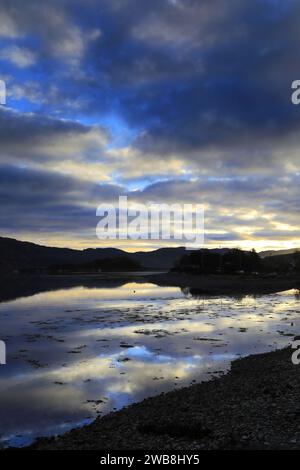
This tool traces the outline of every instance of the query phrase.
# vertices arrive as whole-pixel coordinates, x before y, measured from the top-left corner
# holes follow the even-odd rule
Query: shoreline
[[[261,295],[269,294],[292,289],[300,289],[300,276],[285,276],[267,277],[260,275],[256,276],[250,275],[189,275],[172,272],[160,272],[159,274],[150,272],[140,274],[123,272],[125,273],[115,273],[92,275],[82,275],[78,274],[70,275],[16,275],[0,276],[2,288],[0,295],[0,302],[7,302],[22,297],[28,297],[43,292],[77,287],[81,286],[89,288],[114,287],[120,287],[128,282],[147,283],[155,284],[161,287],[177,287],[183,289],[189,289],[191,294],[197,296],[213,296],[224,295],[228,296]]]
[[[228,373],[204,382],[149,398],[97,419],[90,424],[83,427],[74,429],[58,437],[40,438],[24,450],[73,450],[77,449],[86,450],[146,450],[155,449],[159,450],[256,449],[300,449],[300,408],[298,401],[300,390],[300,366],[293,365],[291,359],[292,349],[288,347],[283,349],[261,354],[253,355],[234,360]]]
[[[189,288],[195,291],[195,295],[248,295],[255,294],[259,295],[270,294],[295,288],[300,288],[300,276],[283,276],[269,277],[262,275],[218,275],[214,274],[208,275],[190,275],[173,272],[166,273],[149,276],[148,280],[160,286],[170,286],[184,288]]]

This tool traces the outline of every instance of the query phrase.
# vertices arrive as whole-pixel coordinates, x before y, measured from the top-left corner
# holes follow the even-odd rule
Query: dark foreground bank
[[[40,439],[28,449],[38,450],[53,449],[107,449],[111,450],[122,449],[159,449],[164,450],[179,449],[300,449],[300,366],[293,365],[291,359],[292,350],[287,348],[273,352],[252,356],[234,361],[230,372],[222,377],[186,388],[154,397],[98,419],[91,424],[80,429],[75,429],[62,436],[55,438]]]

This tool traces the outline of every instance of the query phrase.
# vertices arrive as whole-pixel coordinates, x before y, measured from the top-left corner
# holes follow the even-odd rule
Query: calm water
[[[204,299],[192,297],[188,290],[182,291],[178,288],[159,287],[152,284],[128,283],[120,287],[110,288],[87,288],[79,287],[43,293],[0,304],[0,339],[5,340],[7,345],[7,365],[0,366],[0,432],[2,444],[25,445],[37,436],[61,433],[73,427],[88,423],[97,416],[161,392],[204,380],[228,368],[232,359],[241,356],[270,350],[288,344],[294,335],[299,334],[300,318],[299,291],[290,291],[266,296],[237,298],[217,297]]]

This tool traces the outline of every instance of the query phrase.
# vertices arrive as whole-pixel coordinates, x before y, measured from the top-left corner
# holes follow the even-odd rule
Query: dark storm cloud
[[[209,200],[216,197],[229,195],[234,193],[237,197],[241,196],[249,201],[249,197],[255,198],[258,194],[260,198],[263,194],[265,197],[270,191],[273,199],[274,195],[274,190],[280,183],[280,177],[251,176],[228,176],[218,177],[207,176],[193,181],[181,179],[177,180],[159,181],[147,186],[144,190],[135,192],[136,197],[171,201],[176,199],[176,195],[180,194],[188,200],[196,202],[197,198],[206,198]]]
[[[89,25],[80,24],[76,19],[72,13],[72,9],[82,5],[82,2],[75,0],[71,2],[68,0],[52,0],[52,2],[36,0],[27,0],[25,4],[23,0],[2,0],[0,6],[0,36],[6,39],[18,39],[17,45],[26,43],[30,51],[34,50],[38,58],[42,59],[53,58],[68,60],[73,60],[80,59],[91,41],[95,40],[101,33],[98,29],[90,28]],[[87,1],[86,5],[94,3]],[[75,66],[75,61],[70,63]]]
[[[54,118],[34,113],[19,113],[8,109],[2,108],[0,111],[0,140],[1,144],[0,161],[5,162],[13,159],[28,160],[33,161],[52,158],[57,159],[70,156],[75,160],[78,149],[83,151],[83,157],[87,160],[97,153],[98,159],[100,154],[99,152],[106,142],[108,137],[106,131],[102,128],[98,126],[87,126],[75,121]]]
[[[88,228],[92,230],[96,224],[95,212],[97,205],[104,201],[108,202],[116,201],[124,189],[111,185],[93,185],[75,178],[57,173],[5,165],[0,167],[0,197],[1,201],[0,212],[0,225],[2,230],[14,229],[25,230],[38,230],[48,232],[75,230],[79,232]]]
[[[66,135],[66,134],[79,132],[84,133],[89,129],[75,122],[60,120],[34,114],[20,114],[13,111],[2,108],[0,111],[0,132],[1,146],[19,143],[24,144],[38,142],[45,139],[52,138],[53,136],[58,137]]]
[[[146,132],[137,141],[136,145],[148,152],[155,149],[158,154],[164,153],[181,152],[184,158],[192,158],[201,162],[206,160],[205,155],[194,152],[212,149],[219,153],[216,159],[223,165],[236,166],[251,165],[254,151],[257,156],[256,165],[264,166],[265,162],[262,157],[268,162],[272,161],[272,153],[278,140],[300,129],[300,110],[290,105],[290,85],[293,78],[298,76],[299,69],[297,53],[300,36],[297,26],[300,19],[300,5],[294,2],[288,2],[283,6],[267,1],[241,1],[231,9],[231,2],[226,2],[226,7],[232,14],[219,24],[219,34],[211,44],[205,45],[197,38],[193,43],[193,52],[190,58],[190,70],[193,70],[193,64],[197,56],[202,64],[200,71],[196,69],[186,78],[170,74],[164,83],[154,82],[136,90],[136,94],[124,98],[124,111],[132,123],[143,123]],[[161,55],[152,47],[152,60]],[[180,45],[177,45],[177,56],[182,57]],[[265,153],[259,156],[258,149]],[[172,47],[168,43],[165,50]]]

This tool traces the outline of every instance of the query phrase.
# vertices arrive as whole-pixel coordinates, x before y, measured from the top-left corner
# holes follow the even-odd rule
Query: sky
[[[153,249],[171,244],[163,241],[133,240],[100,241],[96,237],[96,209],[99,204],[117,202],[119,195],[127,195],[132,202],[189,203],[202,204],[205,210],[205,247],[225,246],[260,250],[300,247],[299,209],[300,191],[299,147],[300,141],[300,107],[291,103],[291,82],[300,78],[300,1],[294,0],[122,0],[0,0],[0,79],[5,81],[7,93],[6,105],[0,106],[0,235],[48,245],[78,248],[112,246],[128,250]]]

